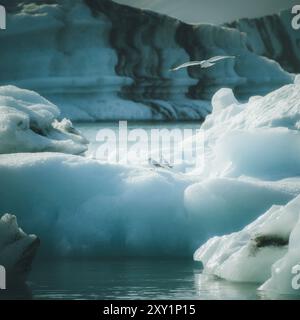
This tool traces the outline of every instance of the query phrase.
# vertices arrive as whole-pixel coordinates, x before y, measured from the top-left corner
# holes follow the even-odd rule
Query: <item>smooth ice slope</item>
[[[57,119],[60,114],[59,109],[53,104],[33,91],[23,90],[13,86],[2,86],[0,89],[0,153],[32,152],[51,151],[62,152],[74,154],[80,154],[87,150],[86,144],[88,143],[72,125],[70,121],[64,118],[60,123]]]

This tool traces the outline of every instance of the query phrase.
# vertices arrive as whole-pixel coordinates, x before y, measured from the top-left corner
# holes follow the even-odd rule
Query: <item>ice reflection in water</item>
[[[228,282],[218,278],[202,274],[199,264],[187,259],[164,259],[155,258],[151,259],[123,259],[115,260],[109,259],[96,261],[92,260],[79,261],[74,260],[44,261],[35,263],[27,287],[23,286],[0,295],[0,299],[30,299],[32,294],[32,299],[113,299],[126,299],[130,300],[147,299],[164,299],[168,300],[177,299],[212,300],[279,299],[293,299],[293,297],[262,293],[257,292],[258,284],[243,284]]]
[[[188,260],[165,260],[154,258],[150,260],[137,259],[90,261],[76,261],[68,260],[36,263],[30,279],[30,286],[34,299],[254,299],[258,298],[256,291],[256,285],[237,285],[202,275],[198,264]]]

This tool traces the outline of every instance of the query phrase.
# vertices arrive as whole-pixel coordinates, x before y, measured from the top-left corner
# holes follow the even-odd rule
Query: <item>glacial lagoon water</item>
[[[135,299],[202,299],[256,299],[260,298],[256,291],[257,285],[249,284],[236,284],[202,274],[200,264],[187,259],[133,259],[109,259],[88,261],[70,260],[36,262],[32,271],[28,284],[34,299],[111,299]]]
[[[296,297],[291,296],[267,295],[257,290],[258,284],[236,283],[230,282],[214,277],[203,274],[200,264],[189,259],[164,259],[158,258],[146,259],[128,258],[123,259],[75,260],[63,260],[35,261],[26,285],[17,288],[12,291],[2,290],[0,294],[0,299],[72,300],[177,300],[246,300],[269,299],[292,299]]]

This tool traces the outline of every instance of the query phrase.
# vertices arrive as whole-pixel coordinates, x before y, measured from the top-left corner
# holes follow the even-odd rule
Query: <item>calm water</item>
[[[129,259],[125,260],[81,261],[40,262],[35,265],[29,280],[29,285],[34,299],[257,299],[256,285],[237,285],[210,277],[202,275],[198,264],[188,260],[158,260]]]
[[[190,260],[176,259],[163,260],[156,258],[154,259],[125,259],[114,260],[102,259],[97,261],[93,260],[78,261],[74,260],[40,261],[35,262],[26,286],[24,285],[12,291],[2,290],[0,294],[0,299],[37,299],[47,300],[51,299],[84,300],[116,300],[120,299],[129,300],[149,299],[156,300],[160,299],[165,300],[243,300],[266,299],[291,299],[295,297],[285,296],[268,296],[258,292],[256,284],[241,284],[228,282],[211,276],[203,275],[199,264]]]

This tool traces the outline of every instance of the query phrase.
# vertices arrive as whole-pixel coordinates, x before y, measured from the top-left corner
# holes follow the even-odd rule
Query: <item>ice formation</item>
[[[278,222],[272,220],[272,224],[278,229],[272,230],[275,233],[283,234],[288,237],[288,248],[285,248],[283,257],[274,263],[271,268],[272,274],[270,278],[259,288],[262,291],[272,292],[284,294],[300,295],[300,276],[299,278],[300,270],[300,255],[299,251],[300,233],[300,221],[299,217],[300,197],[298,198],[281,210],[286,212],[282,217],[278,218]],[[282,223],[287,223],[287,225],[280,225],[277,223],[281,220]]]
[[[205,144],[205,160],[204,171],[197,168],[187,174],[170,169],[126,166],[104,163],[81,157],[54,153],[14,154],[0,155],[1,197],[0,210],[15,212],[22,224],[40,236],[44,245],[42,250],[48,254],[73,256],[130,255],[146,256],[153,255],[185,256],[190,254],[198,247],[212,236],[221,235],[239,230],[261,215],[273,205],[284,206],[300,194],[299,140],[300,98],[299,82],[285,86],[263,97],[253,97],[247,104],[239,105],[230,89],[221,89],[213,98],[214,111],[207,119],[203,126],[206,135]]]
[[[52,151],[69,153],[74,154],[82,154],[87,148],[87,140],[74,128],[69,120],[65,119],[61,121],[56,120],[60,114],[59,109],[53,104],[33,91],[25,90],[12,86],[2,86],[0,89],[0,153],[33,152]]]
[[[36,253],[37,249],[39,245],[39,239],[34,235],[28,235],[21,230],[18,226],[17,221],[15,216],[10,214],[4,214],[0,220],[0,265],[4,266],[8,280],[16,282],[20,281],[24,281],[29,270],[33,259]]]
[[[295,176],[300,174],[299,126],[300,116],[299,84],[296,77],[295,83],[281,88],[263,97],[252,97],[246,104],[238,104],[230,89],[223,89],[216,93],[212,99],[213,109],[212,115],[208,116],[202,127],[206,136],[206,166],[204,170],[205,175],[214,176],[238,177],[243,175],[255,178],[272,181]]]
[[[219,237],[213,237],[195,252],[194,258],[204,263],[204,272],[232,281],[264,283],[260,289],[266,291],[272,291],[285,294],[299,294],[299,290],[293,289],[291,280],[297,275],[291,271],[300,262],[299,247],[299,221],[300,205],[299,188],[300,166],[300,91],[298,75],[295,80],[295,84],[286,86],[264,97],[256,97],[251,99],[248,104],[238,105],[230,90],[222,90],[214,96],[213,103],[216,108],[212,115],[208,118],[204,125],[213,142],[207,149],[211,151],[208,157],[211,163],[210,174],[229,178],[235,181],[245,179],[256,185],[268,183],[280,185],[286,189],[294,188],[295,196],[286,206],[274,206],[266,208],[266,212],[239,232]],[[216,206],[229,207],[233,203],[240,202],[241,206],[238,211],[229,210],[226,216],[215,217],[219,223],[224,219],[230,218],[234,221],[243,215],[251,216],[251,210],[242,208],[244,203],[252,200],[254,208],[261,199],[259,195],[251,195],[249,189],[244,193],[240,190],[235,194],[236,200],[227,196],[229,185],[223,184],[222,196],[217,197],[209,192],[206,197],[211,198],[215,206],[212,210],[206,212],[211,215],[216,212]],[[195,211],[203,207],[204,198],[199,198],[203,189],[202,182],[198,187],[192,186],[187,191],[194,193]],[[232,218],[235,213],[237,218]],[[242,198],[239,193],[243,194]]]
[[[238,98],[244,99],[256,94],[264,94],[292,81],[293,76],[282,69],[276,60],[280,61],[290,72],[296,72],[299,65],[299,56],[296,49],[299,34],[290,29],[278,19],[274,22],[266,22],[267,30],[276,25],[276,33],[271,33],[272,53],[268,52],[268,41],[258,36],[250,21],[240,23],[233,28],[226,26],[198,25],[188,25],[169,17],[117,4],[110,0],[78,0],[74,1],[54,0],[43,4],[40,0],[33,1],[27,0],[17,5],[17,1],[6,0],[9,28],[0,34],[1,48],[1,65],[0,83],[16,85],[23,88],[34,90],[59,106],[63,116],[74,120],[113,119],[203,119],[211,110],[210,99],[217,90],[223,87],[233,88]],[[202,60],[217,55],[236,55],[235,61],[225,61],[207,70],[192,68],[174,73],[169,71],[170,68],[190,60]],[[290,61],[289,66],[284,65],[284,61]],[[286,57],[289,52],[294,58]],[[244,32],[249,30],[249,36]]]
[[[242,227],[274,203],[284,204],[294,197],[295,188],[288,189],[285,185],[270,183],[264,184],[226,180],[214,180],[202,183],[202,190],[198,189],[196,194],[184,194],[187,187],[196,182],[197,178],[173,173],[168,170],[125,167],[120,165],[104,164],[82,157],[52,153],[18,154],[0,155],[0,174],[2,183],[0,187],[1,201],[0,210],[10,210],[16,213],[21,224],[40,236],[43,244],[42,250],[48,257],[52,254],[66,256],[101,256],[105,255],[144,256],[190,256],[194,250],[212,234],[230,232]],[[193,210],[193,201],[199,200],[202,204],[197,211]],[[224,187],[226,189],[227,203],[224,206]],[[252,197],[259,198],[255,203],[248,201]],[[242,208],[244,215],[239,214]]]
[[[247,45],[251,51],[259,55],[267,57],[280,63],[283,68],[288,71],[294,73],[300,73],[299,41],[300,37],[298,30],[294,29],[291,23],[293,15],[292,15],[291,10],[286,10],[277,14],[266,16],[261,18],[251,19],[244,18],[227,25],[247,34]]]
[[[282,294],[300,294],[296,277],[300,268],[299,239],[299,220],[300,198],[299,196],[284,206],[273,206],[264,214],[239,232],[220,237],[214,237],[196,251],[193,259],[201,261],[204,265],[204,272],[215,275],[230,281],[264,283],[258,290],[269,291]],[[297,285],[293,286],[293,281],[294,277]],[[292,272],[299,265],[298,271]]]

